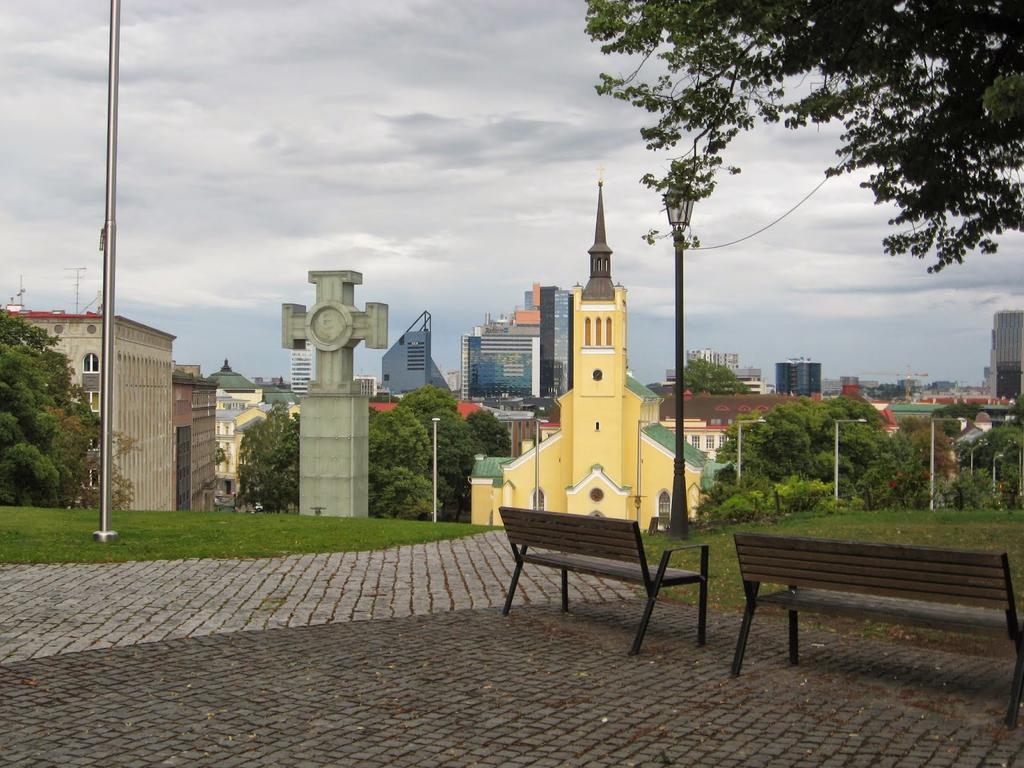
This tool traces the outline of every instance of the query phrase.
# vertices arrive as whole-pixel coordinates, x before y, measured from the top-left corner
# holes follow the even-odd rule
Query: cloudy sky
[[[614,278],[630,290],[630,364],[643,381],[659,380],[672,362],[672,248],[668,240],[648,247],[641,235],[664,224],[659,200],[637,180],[666,161],[646,151],[638,132],[643,115],[593,90],[599,72],[625,70],[626,63],[605,58],[584,33],[584,3],[543,0],[391,0],[387,3],[317,0],[124,1],[119,137],[117,312],[176,334],[175,358],[215,370],[226,356],[246,376],[287,375],[287,353],[280,348],[280,303],[314,303],[309,269],[356,269],[365,275],[356,300],[389,303],[392,341],[425,309],[434,315],[434,357],[444,370],[458,366],[458,337],[487,314],[509,313],[534,281],[568,287],[587,278],[599,166],[604,168],[607,223]],[[876,207],[854,177],[831,180],[794,214],[756,238],[728,248],[686,254],[686,345],[740,353],[741,363],[772,371],[774,362],[801,355],[822,362],[825,377],[914,369],[938,378],[980,383],[994,310],[1024,307],[1021,235],[1004,237],[997,257],[975,255],[964,265],[928,276],[925,262],[881,254],[890,211]],[[97,250],[104,209],[108,2],[33,1],[0,6],[0,154],[0,296],[14,295],[22,275],[30,309],[75,308],[74,268],[82,266],[81,304],[91,302],[100,287],[103,255]],[[730,241],[771,222],[816,186],[836,147],[837,130],[780,131],[759,130],[736,143],[730,159],[744,168],[694,209],[693,230],[706,247]],[[356,368],[379,375],[379,353],[359,353]]]

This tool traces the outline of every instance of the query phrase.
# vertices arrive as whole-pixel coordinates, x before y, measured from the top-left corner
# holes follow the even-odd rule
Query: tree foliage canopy
[[[1024,20],[1017,5],[1003,0],[928,2],[835,2],[809,0],[588,0],[587,33],[609,54],[625,54],[641,61],[634,72],[620,76],[602,74],[598,91],[629,102],[657,117],[641,134],[650,149],[671,150],[685,144],[664,177],[644,176],[647,186],[698,198],[709,196],[731,140],[760,124],[779,123],[794,129],[838,120],[844,126],[836,162],[825,173],[832,176],[868,168],[867,186],[878,203],[892,203],[899,211],[889,222],[897,231],[883,239],[886,253],[934,258],[930,271],[962,261],[968,251],[995,252],[995,234],[1023,228],[1024,193],[1018,171],[1024,160]]]
[[[0,317],[0,504],[47,506],[76,506],[87,502],[85,485],[88,473],[88,450],[97,433],[97,419],[79,399],[77,389],[71,385],[71,373],[67,357],[52,349],[56,339],[20,318],[2,313]]]
[[[877,412],[869,403],[848,398],[836,398],[821,402],[799,397],[762,415],[766,423],[744,430],[743,458],[744,480],[749,476],[762,476],[776,483],[793,476],[829,482],[833,480],[835,449],[835,419],[865,419],[867,423],[845,423],[841,427],[840,473],[841,483],[859,481],[875,458],[883,452],[888,441]],[[718,461],[735,461],[737,457],[737,427],[733,423],[727,434],[727,441],[717,454]]]
[[[299,505],[299,419],[289,415],[287,408],[282,404],[275,404],[265,420],[252,424],[246,428],[241,441],[239,461],[239,493],[242,503],[261,503],[267,512],[287,512]]]
[[[728,367],[703,360],[698,359],[689,361],[686,367],[684,377],[684,388],[689,390],[693,393],[705,393],[718,395],[727,394],[749,394],[750,390]]]

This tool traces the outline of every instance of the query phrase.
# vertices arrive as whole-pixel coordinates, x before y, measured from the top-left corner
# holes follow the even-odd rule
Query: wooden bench
[[[789,611],[789,663],[798,665],[798,615],[801,611],[950,630],[1007,636],[1015,644],[1016,662],[1005,721],[1010,729],[1016,726],[1024,672],[1021,637],[1007,554],[744,533],[736,533],[734,539],[747,602],[732,666],[733,675],[739,675],[756,606],[769,603]],[[758,595],[762,582],[787,586],[784,590],[764,596]]]
[[[638,525],[632,521],[505,507],[499,510],[515,559],[515,566],[503,611],[506,616],[509,612],[521,572],[526,563],[561,570],[562,611],[568,611],[568,571],[587,574],[643,585],[647,596],[647,603],[630,652],[632,656],[639,652],[661,586],[699,584],[699,596],[697,645],[704,646],[706,635],[708,545],[681,546],[665,550],[653,576],[647,561]],[[700,572],[667,567],[672,552],[686,549],[700,549]]]

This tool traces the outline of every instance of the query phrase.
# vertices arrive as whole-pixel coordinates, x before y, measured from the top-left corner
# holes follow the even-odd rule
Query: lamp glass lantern
[[[691,198],[685,197],[682,192],[676,190],[672,190],[664,195],[666,211],[670,225],[675,229],[688,227],[690,223],[693,206],[695,201]]]

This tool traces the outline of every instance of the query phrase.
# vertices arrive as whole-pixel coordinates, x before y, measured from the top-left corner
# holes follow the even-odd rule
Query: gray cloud
[[[568,286],[586,279],[599,165],[605,167],[605,198],[615,277],[631,290],[631,363],[640,378],[655,379],[671,364],[672,250],[667,240],[650,247],[640,239],[651,228],[666,230],[659,200],[636,181],[669,161],[645,151],[638,132],[646,116],[593,92],[598,72],[620,68],[584,37],[583,6],[534,0],[403,0],[374,4],[320,0],[223,0],[218,2],[139,0],[124,6],[119,177],[119,309],[177,334],[176,357],[218,367],[225,356],[249,375],[281,373],[284,365],[276,325],[281,301],[311,302],[308,269],[337,267],[361,269],[366,277],[357,298],[390,302],[394,335],[426,308],[434,317],[436,357],[444,367],[457,364],[457,336],[484,316],[510,310],[533,281]],[[993,310],[1023,304],[1019,235],[1006,236],[1002,252],[928,277],[924,262],[884,257],[879,246],[892,211],[875,206],[856,178],[832,179],[794,214],[755,238],[722,250],[689,252],[686,257],[687,346],[717,346],[766,369],[787,355],[808,354],[826,363],[826,375],[911,362],[944,378],[979,379]],[[103,217],[107,8],[39,0],[0,8],[0,135],[5,171],[0,180],[0,259],[5,293],[13,294],[23,273],[32,307],[69,307],[74,297],[66,267],[87,266],[81,293],[90,297],[100,287],[97,236]],[[835,159],[839,127],[793,131],[777,128],[750,132],[736,142],[733,160],[744,168],[695,209],[694,229],[705,245],[728,242],[766,225],[810,191]],[[372,372],[380,355],[360,352],[359,364]]]

